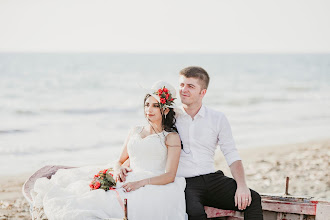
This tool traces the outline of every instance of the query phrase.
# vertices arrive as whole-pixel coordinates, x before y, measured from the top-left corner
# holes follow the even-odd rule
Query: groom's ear
[[[202,97],[205,96],[205,95],[207,91],[207,89],[202,89],[200,93],[202,96]]]

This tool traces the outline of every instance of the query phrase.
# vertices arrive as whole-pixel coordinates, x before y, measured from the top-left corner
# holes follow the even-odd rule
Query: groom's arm
[[[232,174],[237,184],[237,189],[235,195],[235,206],[238,206],[238,209],[242,210],[246,208],[251,202],[251,196],[250,191],[246,184],[244,170],[242,162],[236,147],[235,142],[232,135],[231,127],[228,120],[225,115],[222,115],[218,124],[219,134],[218,139],[218,143],[220,147],[221,151],[222,151],[229,166]]]
[[[243,210],[248,206],[251,204],[251,193],[248,187],[247,186],[245,179],[245,175],[243,165],[241,160],[237,160],[230,165],[230,169],[233,176],[237,184],[237,189],[235,195],[235,206],[238,206],[238,209]]]

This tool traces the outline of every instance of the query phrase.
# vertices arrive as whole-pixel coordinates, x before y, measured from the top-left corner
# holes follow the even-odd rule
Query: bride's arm
[[[119,181],[125,181],[126,179],[127,172],[131,171],[131,169],[129,167],[129,157],[127,149],[127,145],[129,140],[132,133],[132,130],[131,130],[128,135],[124,143],[121,154],[117,162],[115,163],[114,168],[115,177],[118,178]]]
[[[167,135],[165,143],[168,149],[168,153],[166,165],[166,173],[159,176],[153,177],[144,181],[145,183],[144,185],[150,184],[155,185],[164,185],[169,183],[174,182],[176,175],[179,163],[181,148],[181,142],[178,133],[171,133]]]
[[[180,157],[181,147],[181,143],[179,135],[176,133],[171,133],[167,135],[165,143],[168,149],[168,153],[166,165],[166,173],[162,174],[162,175],[134,182],[127,183],[122,186],[128,191],[132,191],[149,184],[154,185],[164,185],[169,183],[174,182],[175,179]],[[131,190],[127,189],[130,188]]]

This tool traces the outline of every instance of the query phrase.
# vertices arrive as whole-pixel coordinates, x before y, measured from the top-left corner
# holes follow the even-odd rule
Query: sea
[[[265,147],[330,138],[330,54],[126,54],[104,53],[0,53],[0,175],[15,175],[33,172],[46,165],[58,165],[79,166],[110,163],[119,157],[123,144],[131,127],[147,123],[143,113],[143,101],[145,90],[158,80],[164,80],[174,85],[178,91],[178,74],[181,69],[190,66],[201,66],[210,74],[210,84],[202,104],[224,113],[228,117],[238,149]],[[176,104],[180,105],[179,97]]]

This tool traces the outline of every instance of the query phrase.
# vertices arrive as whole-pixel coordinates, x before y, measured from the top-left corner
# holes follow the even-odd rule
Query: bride
[[[89,184],[95,174],[99,171],[100,167],[90,166],[71,169],[67,170],[63,169],[59,170],[51,179],[41,178],[36,181],[32,194],[35,207],[42,207],[48,219],[99,219],[124,218],[124,212],[121,205],[123,199],[127,198],[128,208],[128,220],[137,220],[159,219],[168,220],[184,220],[186,215],[185,210],[185,200],[184,191],[186,183],[184,177],[176,177],[181,148],[181,142],[175,126],[175,114],[174,109],[175,89],[168,83],[160,81],[153,85],[144,100],[144,111],[148,124],[144,126],[135,127],[130,132],[125,142],[118,162],[112,165],[115,170],[115,177],[119,178],[115,190],[105,191],[101,189],[90,190]]]

